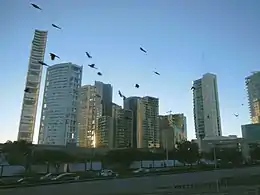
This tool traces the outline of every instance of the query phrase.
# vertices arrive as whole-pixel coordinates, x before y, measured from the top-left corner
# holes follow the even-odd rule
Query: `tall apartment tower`
[[[112,106],[112,86],[96,80],[94,85],[96,89],[96,120],[95,139],[95,143],[96,147],[101,148],[99,147],[106,148],[112,148],[113,146],[112,142],[108,140],[112,139],[113,138],[107,136],[112,134],[109,132],[113,131]]]
[[[95,146],[95,138],[96,118],[96,99],[99,98],[96,94],[96,87],[92,85],[85,85],[80,88],[79,93],[79,98],[77,110],[78,128],[79,146],[81,147],[94,148]]]
[[[132,112],[133,124],[132,141],[132,146],[133,148],[137,148],[137,110],[138,100],[141,98],[139,97],[129,97],[124,100],[124,109],[129,110],[133,111]]]
[[[77,104],[79,93],[79,89],[81,85],[82,75],[82,71],[83,67],[70,63],[61,63],[48,67],[47,71],[42,109],[38,143],[48,145],[77,145],[78,140],[77,129]]]
[[[133,143],[132,135],[133,131],[133,115],[131,110],[122,109],[122,107],[116,104],[113,104],[112,108],[113,124],[113,132],[114,144],[114,148],[128,148],[132,147]]]
[[[196,137],[201,140],[205,137],[211,137],[220,136],[222,135],[221,128],[221,121],[220,116],[219,103],[217,83],[217,79],[216,75],[209,73],[205,74],[204,74],[202,78],[194,81],[193,84],[193,101],[194,109],[193,107],[195,125]]]
[[[29,142],[33,142],[33,139],[35,124],[37,109],[40,87],[42,72],[42,65],[37,61],[44,61],[45,50],[46,46],[47,38],[47,31],[35,30],[34,37],[32,43],[27,75],[23,100],[19,126],[18,135],[18,140],[24,140]]]
[[[142,98],[141,97],[138,101],[137,110],[137,148],[159,148],[160,146],[160,142],[159,121],[159,99],[157,98],[147,96]]]
[[[256,71],[258,72],[253,72],[253,74],[247,77],[246,78],[246,84],[248,96],[249,107],[251,118],[251,122],[254,123],[260,123],[260,71]]]
[[[99,116],[111,116],[112,118],[112,86],[110,84],[106,84],[102,82],[98,81],[95,81],[96,93],[97,93],[100,100],[100,107],[101,107],[98,111]],[[99,104],[99,101],[98,102]]]

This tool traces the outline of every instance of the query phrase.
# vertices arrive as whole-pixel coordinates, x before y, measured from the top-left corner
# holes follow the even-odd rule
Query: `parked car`
[[[49,173],[45,175],[39,178],[41,179],[39,180],[43,181],[50,180],[54,177],[52,173]]]
[[[145,168],[140,168],[138,169],[133,171],[133,173],[146,173],[150,172],[150,170]]]
[[[117,177],[119,176],[119,174],[111,170],[107,169],[102,169],[104,170],[100,170],[102,171],[98,173],[98,176],[109,177],[109,176],[112,177],[114,176]]]
[[[58,175],[58,176],[51,179],[53,181],[68,181],[79,180],[80,178],[80,176],[78,176],[74,173],[65,173]]]

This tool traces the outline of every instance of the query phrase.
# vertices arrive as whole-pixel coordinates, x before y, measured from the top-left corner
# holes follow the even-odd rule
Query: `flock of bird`
[[[56,58],[60,59],[60,57],[54,53],[49,53],[50,57],[50,58],[52,61],[56,59]],[[31,3],[31,5],[32,7],[42,11],[43,10],[40,6],[33,3]],[[93,69],[98,70],[98,69],[95,64],[89,64],[88,67]],[[125,100],[126,98],[126,96],[122,94],[123,93],[119,90],[118,92],[119,96]],[[63,29],[59,26],[55,24],[52,24],[52,27],[58,29],[58,30],[62,30]],[[51,66],[42,61],[37,61],[43,66],[48,66],[46,67]],[[146,51],[143,47],[139,47],[139,50],[144,53],[147,54],[147,49]],[[90,59],[92,58],[91,54],[89,52],[85,52],[86,56]],[[102,76],[102,74],[99,70],[97,73],[98,76]],[[156,71],[153,71],[154,74],[159,75],[160,75],[160,73]],[[135,84],[135,88],[139,88],[140,86],[139,84]],[[25,92],[29,92],[31,90],[27,88],[26,87]]]
[[[60,57],[54,53],[49,53],[50,57],[50,58],[53,62],[56,58],[60,59]],[[42,11],[42,8],[39,6],[33,3],[31,3],[31,6],[34,8]],[[126,99],[126,96],[122,94],[122,93],[119,89],[118,93],[120,97],[124,100]],[[98,69],[95,64],[89,64],[88,67],[93,69],[98,70]],[[55,24],[52,24],[52,27],[59,30],[61,30],[63,29],[59,26]],[[148,52],[143,47],[139,47],[139,50],[144,53],[147,54]],[[43,66],[51,66],[42,61],[37,61]],[[91,54],[89,52],[85,52],[86,56],[90,59],[92,58]],[[28,88],[27,87],[24,91],[28,93],[30,93],[30,89]],[[160,75],[160,73],[156,71],[153,71],[154,74],[159,75]],[[98,71],[97,74],[98,76],[102,76],[102,73]],[[139,84],[135,84],[135,88],[139,88],[140,86]],[[196,90],[194,86],[190,88],[192,89],[190,90]],[[234,114],[235,117],[237,117],[240,115],[238,114]],[[173,111],[169,111],[166,113],[170,113]],[[210,118],[209,114],[208,116],[207,114],[207,118]],[[243,107],[243,104],[242,105]]]

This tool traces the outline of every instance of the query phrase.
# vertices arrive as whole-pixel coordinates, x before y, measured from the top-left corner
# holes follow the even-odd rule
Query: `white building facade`
[[[77,145],[78,143],[77,112],[77,104],[79,93],[79,89],[81,86],[82,75],[82,71],[83,67],[70,63],[61,63],[48,67],[47,71],[44,94],[40,126],[38,142],[39,144],[52,145],[70,145],[68,144]]]
[[[193,101],[194,109],[193,107],[196,136],[199,139],[203,139],[206,137],[211,137],[220,136],[222,135],[220,114],[219,103],[217,83],[217,79],[216,75],[209,73],[207,73],[200,79],[194,81],[193,84]]]
[[[38,61],[44,61],[45,50],[46,46],[47,38],[47,31],[35,30],[34,37],[32,43],[28,69],[26,80],[25,89],[22,106],[20,121],[18,133],[18,140],[24,140],[29,142],[33,142],[33,139],[35,124],[37,110],[38,100],[40,88],[42,72],[42,65]]]

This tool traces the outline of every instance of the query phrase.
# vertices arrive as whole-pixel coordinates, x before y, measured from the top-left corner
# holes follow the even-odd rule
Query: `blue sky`
[[[123,104],[117,94],[118,88],[127,96],[136,95],[141,96],[148,95],[160,98],[160,113],[164,115],[166,111],[171,110],[176,113],[185,113],[188,121],[188,139],[194,138],[194,131],[192,107],[192,94],[190,90],[193,80],[200,78],[205,72],[217,73],[223,135],[234,134],[241,135],[240,125],[249,122],[249,113],[247,103],[244,79],[251,71],[259,70],[260,32],[260,0],[254,0],[130,0],[65,0],[34,0],[33,2],[42,7],[42,12],[31,7],[29,0],[1,0],[0,5],[0,46],[1,68],[0,84],[2,93],[0,97],[0,142],[16,139],[21,109],[22,100],[30,50],[34,29],[49,30],[45,61],[52,64],[47,54],[52,51],[62,57],[58,62],[72,62],[80,65],[84,65],[83,84],[92,84],[96,79],[113,85],[115,103]],[[93,70],[87,67],[87,63],[95,63],[105,75],[99,78]],[[35,133],[35,141],[37,138],[42,98],[40,98]],[[149,52],[146,56],[138,50],[141,45]],[[52,28],[51,23],[59,25],[64,29],[61,31]],[[93,56],[92,60],[87,59],[84,52],[89,51]],[[153,69],[160,72],[162,76],[157,76],[152,73]],[[135,83],[140,83],[140,89],[133,88]],[[233,113],[240,113],[239,118],[235,118]]]

